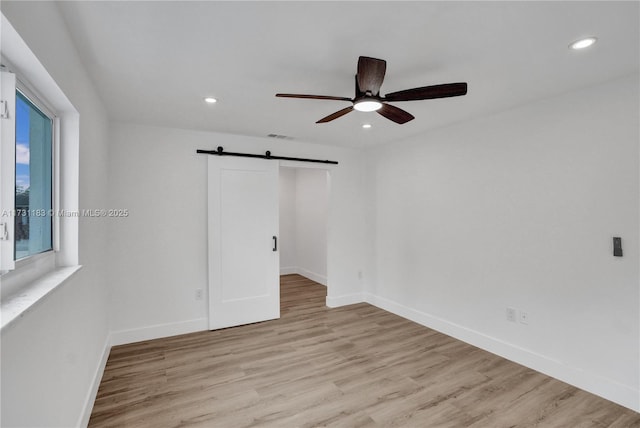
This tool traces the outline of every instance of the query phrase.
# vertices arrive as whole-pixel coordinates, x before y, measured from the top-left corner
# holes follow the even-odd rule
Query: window
[[[0,273],[1,329],[19,317],[80,269],[79,261],[78,240],[80,115],[78,111],[0,10],[0,25],[2,40],[2,50],[0,58]]]
[[[0,147],[0,186],[2,190],[0,197],[0,274],[14,270],[33,256],[44,253],[51,253],[51,263],[55,264],[53,251],[55,247],[54,234],[59,223],[55,218],[55,170],[56,126],[58,122],[49,106],[14,74],[3,67],[1,72],[2,82],[2,121],[0,129],[2,140]]]
[[[19,90],[16,92],[15,125],[15,206],[14,229],[14,260],[18,260],[53,249],[53,222],[52,185],[53,181],[52,170],[53,138],[53,119]]]

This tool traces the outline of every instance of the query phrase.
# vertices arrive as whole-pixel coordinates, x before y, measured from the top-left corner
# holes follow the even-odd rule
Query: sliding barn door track
[[[253,158],[258,158],[272,160],[284,160],[304,162],[318,163],[329,164],[338,164],[338,161],[325,160],[302,158],[293,157],[279,156],[272,155],[270,151],[266,151],[265,154],[256,154],[244,153],[228,152],[224,151],[223,147],[219,146],[216,150],[204,150],[198,149],[197,153],[201,154],[205,154],[223,156],[231,156]]]

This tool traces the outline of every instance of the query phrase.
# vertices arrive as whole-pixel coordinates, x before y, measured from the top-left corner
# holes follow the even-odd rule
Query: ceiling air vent
[[[288,136],[284,135],[276,134],[270,133],[272,134],[268,134],[268,137],[272,138],[288,140],[293,140],[293,137]]]

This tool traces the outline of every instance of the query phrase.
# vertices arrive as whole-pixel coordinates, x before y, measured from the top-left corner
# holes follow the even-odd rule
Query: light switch
[[[619,237],[613,237],[613,255],[617,257],[622,257],[623,255],[622,247],[621,242],[621,238]]]

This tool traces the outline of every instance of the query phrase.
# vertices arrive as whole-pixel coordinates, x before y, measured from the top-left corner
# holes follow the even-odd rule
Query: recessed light
[[[204,100],[206,103],[213,104],[217,102],[218,100],[216,98],[212,97],[205,97]]]
[[[587,48],[591,46],[597,41],[597,37],[586,37],[588,38],[583,38],[575,41],[570,44],[568,48],[575,50],[579,50]]]
[[[369,129],[373,126],[370,124],[364,124],[363,123],[362,128],[367,129]]]

